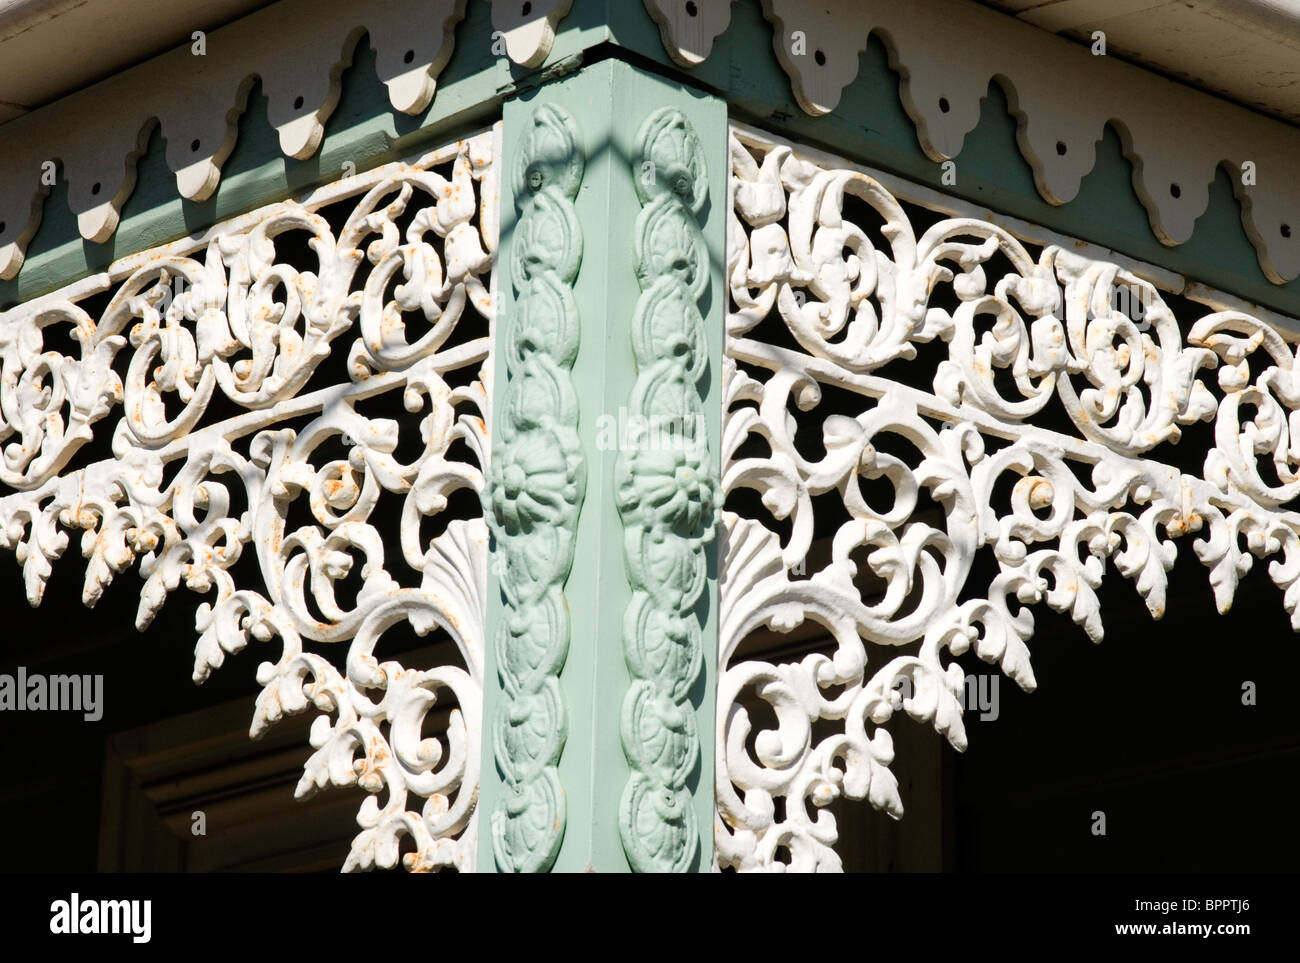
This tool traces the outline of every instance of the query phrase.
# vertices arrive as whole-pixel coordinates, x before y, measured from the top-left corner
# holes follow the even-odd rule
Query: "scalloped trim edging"
[[[136,187],[136,169],[157,123],[167,140],[166,160],[182,198],[202,203],[213,195],[238,137],[238,124],[255,81],[260,79],[268,104],[268,117],[285,157],[301,160],[313,156],[323,140],[326,122],[339,104],[342,76],[364,34],[376,52],[376,68],[394,109],[412,115],[426,110],[434,98],[438,77],[453,53],[456,27],[465,17],[467,0],[369,0],[364,5],[342,0],[282,0],[203,36],[203,54],[197,53],[197,43],[188,43],[0,127],[5,148],[0,159],[0,281],[16,278],[42,219],[44,203],[57,176],[67,179],[69,204],[84,240],[103,243],[115,233],[124,205]],[[525,67],[542,63],[550,52],[559,20],[569,11],[572,0],[538,2],[525,22],[518,3],[493,0],[492,25],[504,40],[503,53]],[[105,104],[130,105],[138,123],[126,123],[120,110],[105,110]]]
[[[987,8],[958,0],[826,0],[813,8],[800,0],[760,0],[764,16],[773,27],[772,47],[802,110],[815,117],[831,113],[859,72],[859,57],[873,32],[884,42],[921,149],[936,164],[955,158],[980,118],[980,103],[994,80],[1002,87],[1018,123],[1017,140],[1042,197],[1055,206],[1072,201],[1095,163],[1106,124],[1115,126],[1133,170],[1133,185],[1157,239],[1170,248],[1186,242],[1209,203],[1210,188],[1221,165],[1230,173],[1244,229],[1268,281],[1281,286],[1300,276],[1300,181],[1285,173],[1300,150],[1300,130],[1068,41]],[[284,156],[302,160],[315,154],[341,93],[341,78],[363,33],[377,52],[377,70],[395,110],[417,115],[432,103],[439,74],[449,61],[468,0],[374,0],[363,7],[340,0],[283,0],[206,35],[206,56],[196,56],[188,44],[1,126],[0,174],[0,281],[16,277],[39,225],[55,168],[68,182],[68,201],[83,239],[100,243],[113,236],[155,124],[161,125],[180,196],[198,203],[212,197],[238,135],[238,123],[255,80],[260,78]],[[689,69],[702,63],[730,22],[730,0],[643,0],[671,61]],[[524,15],[519,2],[492,0],[493,41],[500,32],[504,56],[525,68],[544,64],[573,0],[537,0]],[[104,103],[138,105],[139,124],[127,124]]]
[[[1109,56],[1094,56],[1089,49],[982,6],[957,0],[827,0],[812,6],[804,0],[761,0],[763,15],[773,27],[772,47],[802,110],[815,117],[831,113],[859,72],[859,58],[873,32],[885,43],[892,68],[900,74],[900,94],[924,153],[938,164],[956,158],[980,117],[980,103],[994,79],[1003,87],[1018,125],[1017,139],[1042,198],[1057,206],[1073,200],[1096,161],[1096,148],[1108,123],[1116,127],[1133,170],[1133,183],[1156,237],[1168,247],[1186,243],[1209,203],[1209,191],[1220,165],[1230,171],[1245,230],[1268,280],[1280,286],[1300,276],[1300,182],[1289,175],[1293,157],[1300,153],[1300,130]],[[691,69],[706,60],[714,42],[729,26],[731,0],[642,0],[659,28],[666,53],[678,65]],[[1251,183],[1246,185],[1245,164],[1251,163]]]

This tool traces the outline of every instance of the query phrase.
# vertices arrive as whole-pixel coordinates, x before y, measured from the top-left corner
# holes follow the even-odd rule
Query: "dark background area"
[[[961,871],[1142,871],[1175,872],[1290,871],[1300,860],[1300,835],[1293,814],[1300,750],[1300,726],[1288,686],[1300,673],[1300,649],[1276,590],[1259,562],[1243,581],[1233,611],[1222,617],[1215,609],[1207,574],[1184,539],[1169,586],[1169,614],[1153,622],[1131,584],[1113,572],[1101,592],[1106,641],[1096,646],[1067,618],[1036,606],[1037,633],[1031,643],[1039,690],[1028,695],[1004,677],[999,681],[999,715],[987,722],[968,710],[969,749],[962,755],[945,748],[945,868]],[[133,630],[138,575],[122,574],[94,611],[80,605],[81,560],[67,557],[57,563],[41,609],[27,606],[17,565],[6,557],[0,592],[4,615],[3,672],[104,673],[104,719],[92,724],[69,712],[0,712],[0,731],[16,756],[0,783],[0,819],[6,828],[0,871],[94,871],[98,865],[104,761],[108,739],[123,730],[243,699],[251,720],[257,663],[276,654],[270,644],[235,655],[201,688],[191,682],[195,595],[175,592],[147,633]],[[909,815],[899,824],[855,802],[852,817],[885,834],[899,833],[910,818],[931,819],[905,792]],[[293,801],[294,772],[270,786],[286,820],[300,819],[304,804]],[[335,823],[346,833],[361,793],[335,789]],[[297,765],[311,752],[303,732],[294,732]],[[1257,705],[1242,705],[1242,684],[1250,680],[1257,686]],[[1094,811],[1106,813],[1106,836],[1092,834]],[[960,660],[968,672],[989,669],[968,654]],[[845,851],[846,869],[861,865],[858,853]],[[901,718],[890,727],[921,727]],[[894,768],[906,772],[902,752]]]
[[[969,720],[970,746],[954,765],[956,862],[961,869],[1197,872],[1292,871],[1300,861],[1300,833],[1293,814],[1300,769],[1300,730],[1291,683],[1300,671],[1300,645],[1263,561],[1256,559],[1227,615],[1218,614],[1206,570],[1184,537],[1170,578],[1167,615],[1154,622],[1131,584],[1111,569],[1100,593],[1107,638],[1096,646],[1067,617],[1036,607],[1037,632],[1030,644],[1039,690],[1029,695],[1003,678],[1001,714],[993,721]],[[1106,836],[1092,835],[1092,813],[1106,813]],[[1255,682],[1256,705],[1243,705],[1243,683]]]
[[[95,871],[98,861],[101,795],[107,741],[114,733],[245,697],[251,722],[258,662],[279,654],[269,645],[233,656],[201,686],[193,684],[194,613],[200,598],[183,588],[172,594],[146,633],[137,633],[134,624],[142,582],[135,568],[117,577],[94,610],[80,603],[84,565],[75,536],[64,557],[57,560],[41,606],[33,610],[26,601],[21,570],[8,552],[0,560],[0,610],[3,614],[0,672],[12,675],[20,664],[31,674],[103,674],[102,720],[86,722],[80,713],[57,711],[0,711],[0,734],[11,747],[18,747],[18,760],[0,779],[0,824],[6,828],[0,871]],[[292,784],[286,787],[285,804],[292,806]],[[303,758],[311,751],[304,741]]]

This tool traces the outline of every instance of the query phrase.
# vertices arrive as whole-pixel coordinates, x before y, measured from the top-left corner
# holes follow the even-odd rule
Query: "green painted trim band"
[[[914,124],[902,106],[897,72],[889,65],[889,52],[875,33],[859,58],[859,70],[832,113],[812,118],[795,103],[788,75],[780,68],[772,49],[772,27],[764,19],[759,0],[733,0],[729,26],[716,40],[706,61],[686,72],[671,61],[664,50],[657,27],[640,4],[610,2],[610,24],[615,42],[652,60],[659,68],[725,97],[734,117],[790,139],[899,175],[942,192],[1168,269],[1257,305],[1300,318],[1300,278],[1279,286],[1265,278],[1255,249],[1247,237],[1229,173],[1220,167],[1210,191],[1209,203],[1189,240],[1175,247],[1164,246],[1153,234],[1148,215],[1134,191],[1132,163],[1124,157],[1118,133],[1109,125],[1097,145],[1097,158],[1077,197],[1060,207],[1043,200],[1016,140],[1017,122],[998,83],[991,84],[983,101],[979,124],[969,133],[955,162],[956,182],[945,184],[943,167],[922,152]]]
[[[469,5],[451,58],[439,77],[437,93],[424,115],[412,116],[394,110],[377,72],[374,52],[362,36],[342,77],[340,101],[327,122],[321,146],[313,156],[301,161],[283,156],[276,130],[270,125],[260,85],[254,85],[239,121],[238,137],[213,197],[201,204],[181,199],[165,156],[166,142],[156,125],[145,154],[138,160],[136,188],[125,204],[115,235],[101,244],[83,240],[67,200],[68,182],[60,176],[44,203],[42,219],[17,278],[0,282],[0,312],[107,268],[114,260],[202,231],[223,220],[258,207],[304,193],[321,184],[414,154],[419,150],[483,128],[498,118],[503,99],[521,86],[537,84],[567,69],[571,58],[607,39],[605,29],[590,18],[568,18],[565,31],[557,37],[546,67],[539,71],[519,67],[493,51],[490,5],[474,1]]]
[[[1187,278],[1284,314],[1300,317],[1300,279],[1278,286],[1266,279],[1243,227],[1230,173],[1221,169],[1210,189],[1210,202],[1187,243],[1169,248],[1158,242],[1132,186],[1132,168],[1110,126],[1097,145],[1097,160],[1074,201],[1058,207],[1043,200],[1016,142],[1016,124],[1000,86],[992,84],[983,102],[981,118],[956,159],[956,182],[944,183],[944,170],[921,151],[913,124],[901,105],[898,76],[881,41],[874,34],[860,57],[858,74],[832,113],[815,119],[799,109],[772,49],[772,27],[764,20],[758,0],[734,0],[729,23],[703,64],[686,72],[670,61],[644,4],[627,0],[577,0],[560,24],[547,64],[539,71],[518,67],[492,50],[490,4],[471,1],[432,104],[421,118],[394,112],[373,67],[373,55],[363,42],[344,78],[342,97],[318,154],[303,162],[285,159],[265,115],[265,104],[256,88],[241,121],[240,135],[215,196],[203,205],[180,201],[157,132],[140,164],[136,191],[128,201],[116,237],[101,245],[82,241],[66,201],[66,184],[55,186],[45,204],[45,215],[17,279],[0,283],[0,311],[107,267],[113,260],[206,228],[215,222],[343,175],[400,158],[435,140],[457,135],[493,120],[504,98],[522,87],[546,83],[598,45],[605,57],[621,46],[630,56],[679,81],[725,97],[735,117],[794,140],[823,148],[989,208],[1175,271]]]

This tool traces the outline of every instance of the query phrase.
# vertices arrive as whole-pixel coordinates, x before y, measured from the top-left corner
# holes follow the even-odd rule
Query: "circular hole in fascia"
[[[293,105],[293,109],[298,110],[302,108],[305,102],[304,96],[300,95],[295,98]]]
[[[1059,156],[1064,156],[1067,152],[1067,145],[1062,141],[1058,141],[1055,146],[1056,146],[1056,151]]]
[[[101,182],[95,182],[91,188],[91,192],[92,196],[96,196],[100,193],[101,189]]]
[[[1289,224],[1284,223],[1280,225],[1280,233],[1283,238],[1291,238],[1291,228]],[[0,230],[3,230],[3,225],[0,223]]]
[[[201,144],[200,139],[194,139],[191,143],[190,148],[192,153],[195,153],[199,151]]]
[[[691,17],[696,17],[698,14],[698,7],[694,0],[687,0],[685,7],[686,13]]]
[[[415,57],[415,53],[413,49],[408,49],[404,55],[403,60],[404,64],[411,64]]]
[[[1170,193],[1172,197],[1176,199],[1181,197],[1181,186],[1175,182],[1170,184]]]
[[[814,52],[814,59],[818,66],[824,66],[826,63],[826,56],[822,50],[819,49]]]
[[[532,11],[532,3],[527,1],[522,4],[521,11],[521,15],[525,16],[529,15]]]
[[[946,97],[941,97],[938,102],[939,109],[943,113],[948,113],[950,109],[950,104]]]
[[[3,234],[6,228],[6,221],[0,221],[0,234]]]

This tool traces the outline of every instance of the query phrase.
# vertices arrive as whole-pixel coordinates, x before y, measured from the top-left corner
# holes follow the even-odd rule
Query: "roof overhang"
[[[1104,31],[1108,52],[1289,122],[1300,125],[1300,3],[1295,0],[978,0],[1033,25],[1070,38],[1091,43],[1094,31]]]
[[[122,69],[190,40],[194,30],[210,30],[267,4],[270,0],[151,0],[146,4],[135,0],[0,0],[0,123],[91,84]]]

